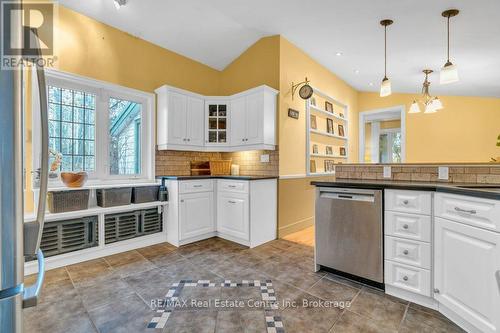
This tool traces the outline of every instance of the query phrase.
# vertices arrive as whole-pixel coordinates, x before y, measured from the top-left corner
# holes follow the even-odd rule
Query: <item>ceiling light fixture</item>
[[[127,1],[128,0],[114,0],[114,4],[116,9],[119,10],[122,6],[126,5]]]
[[[425,75],[425,78],[422,89],[422,101],[414,100],[410,107],[409,112],[411,114],[418,113],[422,112],[419,105],[419,101],[424,107],[424,113],[428,114],[430,113],[434,113],[443,108],[443,105],[441,101],[438,97],[434,97],[430,95],[429,90],[430,82],[428,79],[428,77],[433,71],[429,69],[422,70]]]
[[[449,9],[441,13],[443,17],[447,18],[447,61],[441,70],[440,75],[440,84],[446,84],[451,83],[459,81],[458,72],[457,66],[453,64],[450,60],[450,18],[458,15],[460,10],[454,9]]]
[[[391,95],[392,91],[391,86],[391,82],[387,77],[387,26],[393,24],[393,20],[387,19],[384,20],[380,21],[380,25],[384,26],[384,77],[381,84],[380,91],[380,95],[381,97],[385,97]]]
[[[336,52],[336,56],[341,56],[344,54],[341,52]]]

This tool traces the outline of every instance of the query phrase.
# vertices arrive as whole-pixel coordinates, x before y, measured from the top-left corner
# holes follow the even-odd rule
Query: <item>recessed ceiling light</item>
[[[336,52],[336,56],[341,56],[344,54],[341,52]]]
[[[369,86],[373,86],[374,85],[372,81],[371,83],[370,81]]]
[[[126,5],[127,1],[128,0],[114,0],[114,4],[116,9],[118,10],[119,9],[123,6]]]
[[[354,72],[355,74],[359,74],[361,72],[359,70],[355,70]]]

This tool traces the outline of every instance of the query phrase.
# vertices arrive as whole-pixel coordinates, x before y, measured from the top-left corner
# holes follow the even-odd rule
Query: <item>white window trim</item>
[[[105,185],[118,184],[116,185],[150,182],[155,182],[155,128],[154,124],[155,112],[155,95],[153,94],[130,88],[53,69],[45,69],[47,85],[56,85],[68,88],[87,91],[96,94],[96,123],[106,124],[95,127],[96,133],[96,143],[95,147],[96,165],[95,172],[89,173],[89,179],[86,184],[90,186],[100,184]],[[107,112],[97,112],[101,110],[107,110],[108,97],[114,97],[126,99],[142,104],[141,123],[141,175],[110,175],[109,168],[105,161],[109,162],[109,157],[103,158],[108,155],[108,145],[96,144],[109,141],[108,130],[109,118]],[[32,151],[33,171],[40,167],[40,141],[33,138],[40,138],[40,117],[38,111],[33,111],[39,109],[38,87],[35,81],[37,76],[32,74],[32,92],[31,96],[32,104]],[[59,179],[49,181],[49,189],[64,187],[63,182]]]

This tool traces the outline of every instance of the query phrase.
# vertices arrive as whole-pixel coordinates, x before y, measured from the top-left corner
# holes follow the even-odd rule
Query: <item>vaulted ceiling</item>
[[[423,80],[422,69],[429,68],[438,71],[446,59],[446,21],[441,15],[442,11],[451,8],[460,8],[460,15],[451,20],[451,60],[459,66],[460,82],[448,85],[439,85],[438,74],[431,75],[431,89],[434,94],[488,96],[500,97],[500,1],[496,0],[321,0],[181,0],[128,0],[127,4],[118,10],[113,6],[113,0],[60,0],[60,4],[141,38],[220,70],[224,68],[255,42],[265,36],[280,34],[296,45],[355,88],[362,91],[376,91],[383,76],[383,29],[379,24],[380,19],[389,18],[396,22],[388,28],[388,73],[393,83],[393,92],[419,93]]]

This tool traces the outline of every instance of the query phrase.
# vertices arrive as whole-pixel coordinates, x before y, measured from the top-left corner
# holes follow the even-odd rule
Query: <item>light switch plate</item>
[[[449,167],[438,167],[438,179],[441,180],[448,180],[449,178]]]
[[[269,154],[264,154],[260,155],[260,162],[263,163],[268,163],[270,162],[270,158]]]
[[[391,178],[392,173],[392,169],[391,166],[384,166],[383,169],[383,177],[386,178]]]

